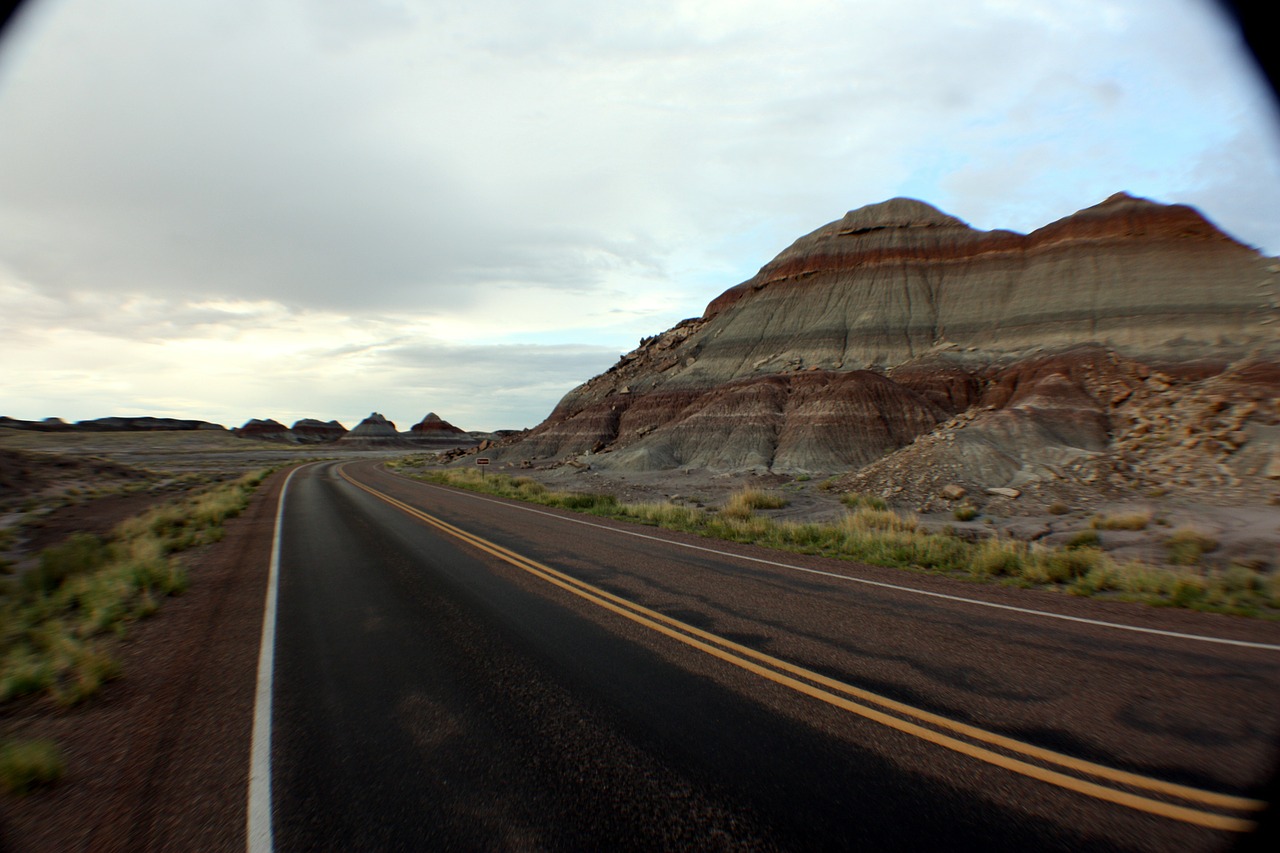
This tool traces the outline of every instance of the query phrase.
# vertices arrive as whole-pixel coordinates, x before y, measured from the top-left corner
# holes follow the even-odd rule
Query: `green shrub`
[[[744,519],[750,516],[755,509],[773,509],[786,507],[789,502],[785,497],[756,489],[744,489],[730,496],[721,512],[729,518]]]
[[[1091,521],[1091,527],[1104,530],[1143,530],[1151,523],[1152,515],[1149,511],[1106,515],[1096,515]]]
[[[1215,549],[1218,545],[1217,540],[1208,534],[1193,528],[1185,527],[1176,530],[1171,534],[1166,543],[1170,563],[1177,565],[1197,565],[1202,555]]]
[[[979,515],[979,511],[977,507],[971,503],[961,503],[954,508],[953,513],[953,517],[960,522],[969,521],[975,518]]]
[[[887,503],[882,497],[858,493],[846,493],[841,495],[840,501],[851,509],[869,508],[877,510],[883,510],[887,509]]]
[[[918,526],[918,521],[915,517],[907,515],[901,515],[892,511],[864,506],[847,515],[845,519],[846,526],[863,531],[915,531]]]
[[[1223,589],[1229,593],[1249,593],[1262,592],[1265,587],[1263,577],[1256,571],[1245,566],[1233,563],[1221,576],[1220,583]]]
[[[1100,550],[1092,548],[1081,548],[1072,550],[1043,551],[1037,561],[1038,575],[1043,576],[1049,583],[1065,583],[1073,581],[1085,575],[1100,565],[1105,558]]]
[[[65,707],[75,705],[96,694],[103,684],[120,676],[121,670],[117,661],[106,653],[90,646],[79,646],[72,654],[72,660],[66,676],[54,688],[54,696],[57,702]]]
[[[652,502],[623,505],[622,509],[626,517],[643,523],[680,530],[689,530],[694,527],[700,512],[693,508],[666,502]]]
[[[1172,604],[1179,607],[1189,607],[1201,601],[1205,596],[1207,591],[1205,582],[1199,578],[1187,576],[1182,576],[1175,580],[1170,596]]]
[[[103,565],[109,558],[109,551],[103,540],[93,534],[75,533],[59,545],[47,548],[41,552],[38,566],[23,577],[23,587],[30,592],[49,593],[61,586],[68,578],[91,572]]]
[[[56,675],[52,661],[46,656],[38,655],[29,649],[11,649],[4,659],[0,661],[0,702],[26,695],[40,692],[53,686]]]
[[[1021,574],[1027,556],[1025,547],[1007,540],[990,539],[981,543],[975,548],[970,564],[973,571],[980,576],[1017,576]]]
[[[0,742],[0,786],[10,793],[24,794],[36,787],[54,783],[64,774],[64,765],[61,753],[53,741],[45,739],[30,740],[9,740]]]
[[[1088,547],[1095,548],[1100,547],[1101,543],[1101,537],[1094,528],[1086,530],[1081,530],[1072,535],[1065,543],[1065,548],[1072,550]]]
[[[1047,510],[1050,514],[1059,515],[1067,514],[1070,510],[1070,508],[1066,503],[1059,501],[1055,501],[1048,506]]]
[[[567,509],[578,510],[606,510],[617,506],[618,502],[616,496],[609,494],[577,493],[553,493],[556,498],[556,505]]]

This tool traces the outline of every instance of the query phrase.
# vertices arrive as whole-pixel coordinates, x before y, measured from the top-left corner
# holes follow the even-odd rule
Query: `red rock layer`
[[[684,466],[823,471],[862,465],[911,442],[939,421],[966,412],[992,411],[957,446],[994,472],[1007,474],[1043,448],[1054,458],[1097,452],[1107,443],[1109,401],[1096,396],[1116,384],[1119,360],[1137,357],[1173,376],[1212,375],[1249,352],[1280,353],[1275,291],[1280,285],[1280,267],[1219,231],[1194,209],[1119,195],[1025,235],[1007,231],[982,232],[921,202],[900,198],[862,208],[797,240],[751,279],[712,300],[703,315],[643,341],[608,371],[573,390],[513,453],[530,459],[599,452],[601,465],[649,468]]]

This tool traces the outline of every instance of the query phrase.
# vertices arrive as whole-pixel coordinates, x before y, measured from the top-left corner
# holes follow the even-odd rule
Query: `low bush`
[[[29,592],[47,593],[53,591],[71,577],[92,572],[106,563],[110,556],[106,545],[102,539],[92,534],[76,533],[59,545],[48,548],[41,552],[38,566],[24,575],[22,580],[23,588]]]
[[[969,521],[975,518],[980,514],[978,508],[974,505],[970,503],[961,503],[954,508],[953,513],[953,517],[959,521]]]
[[[53,784],[64,774],[64,764],[60,751],[53,741],[44,739],[29,740],[9,740],[0,742],[0,787],[11,793],[24,794],[39,786]]]
[[[1021,575],[1028,556],[1026,547],[1010,540],[990,539],[978,544],[971,556],[970,565],[975,574],[983,577],[998,576],[1007,576],[1011,577]]]
[[[912,516],[903,515],[884,509],[878,509],[866,506],[857,509],[846,517],[846,523],[856,529],[870,531],[913,531],[918,528],[919,520]]]
[[[759,509],[773,509],[786,507],[790,502],[784,497],[757,489],[744,489],[730,496],[720,512],[730,518],[744,519],[752,515],[753,511]]]
[[[887,503],[882,497],[858,493],[851,492],[842,494],[840,499],[843,504],[852,509],[867,508],[878,510],[883,510],[887,509]]]
[[[1090,523],[1092,528],[1104,530],[1144,530],[1151,522],[1153,513],[1147,512],[1126,513],[1094,516]]]
[[[1104,564],[1106,558],[1102,551],[1095,548],[1080,548],[1068,550],[1048,550],[1040,552],[1034,563],[1034,575],[1043,577],[1046,582],[1057,584],[1068,583],[1083,577]]]
[[[1170,563],[1177,565],[1189,566],[1198,564],[1202,555],[1215,549],[1218,545],[1217,540],[1202,531],[1187,526],[1174,531],[1166,541],[1166,546]]]
[[[1078,531],[1068,538],[1064,547],[1071,550],[1087,547],[1098,548],[1101,544],[1101,536],[1093,529]]]

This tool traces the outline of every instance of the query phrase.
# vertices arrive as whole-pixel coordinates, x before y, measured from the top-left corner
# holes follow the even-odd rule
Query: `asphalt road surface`
[[[1280,625],[979,585],[731,544],[515,503],[414,482],[362,462],[307,465],[292,476],[281,514],[270,730],[267,784],[260,766],[255,796],[270,792],[251,835],[281,851],[324,849],[795,849],[1210,850],[1231,848],[1271,814],[1261,809],[1280,734]]]

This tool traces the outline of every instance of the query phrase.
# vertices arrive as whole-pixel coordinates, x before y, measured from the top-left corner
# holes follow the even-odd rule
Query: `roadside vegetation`
[[[0,741],[0,790],[16,794],[24,794],[39,786],[55,782],[64,774],[64,762],[60,751],[53,741],[45,739]]]
[[[244,511],[250,496],[270,470],[262,470],[157,507],[121,523],[104,537],[80,533],[40,553],[38,565],[19,575],[0,578],[0,702],[27,695],[45,693],[61,706],[71,706],[93,695],[107,681],[120,675],[120,666],[109,652],[109,640],[124,633],[129,623],[154,614],[165,597],[183,592],[187,585],[186,573],[175,555],[184,550],[222,539],[224,521]]]
[[[1138,531],[1146,529],[1152,521],[1152,512],[1136,512],[1094,516],[1090,523],[1094,529],[1107,530],[1121,530]]]
[[[418,479],[535,503],[734,541],[897,568],[906,568],[982,580],[992,579],[1019,586],[1059,589],[1077,595],[1105,595],[1163,605],[1280,619],[1280,573],[1266,574],[1238,564],[1220,572],[1199,567],[1199,557],[1217,544],[1194,531],[1176,531],[1169,539],[1170,566],[1157,566],[1115,559],[1102,550],[1096,528],[1117,529],[1102,523],[1080,533],[1062,548],[995,537],[974,542],[947,529],[935,533],[924,529],[913,515],[891,511],[879,496],[845,495],[841,499],[850,510],[840,522],[819,524],[772,519],[753,511],[785,505],[784,498],[750,489],[732,495],[721,508],[703,508],[668,502],[622,503],[613,495],[551,490],[531,478],[492,473],[483,476],[473,469],[416,471],[413,465],[395,466]],[[1132,529],[1139,522],[1125,518],[1118,529]]]

